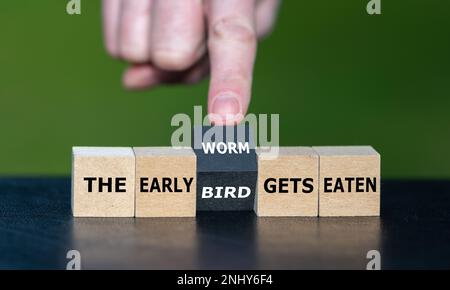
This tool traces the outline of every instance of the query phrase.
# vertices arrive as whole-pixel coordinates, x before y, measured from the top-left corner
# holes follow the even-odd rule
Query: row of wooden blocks
[[[257,172],[232,172],[226,177],[226,181],[220,180],[223,172],[203,172],[198,168],[211,166],[211,160],[202,160],[192,148],[152,147],[74,147],[72,166],[72,214],[77,217],[194,217],[197,210],[246,210],[249,204],[258,216],[380,216],[380,156],[371,146],[344,146],[342,147],[279,147],[279,156],[274,159],[264,159],[259,148],[255,150],[257,162]],[[233,161],[236,166],[247,166]],[[252,176],[256,176],[252,187]]]

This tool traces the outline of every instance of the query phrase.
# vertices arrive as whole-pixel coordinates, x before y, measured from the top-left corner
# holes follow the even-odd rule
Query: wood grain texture
[[[134,190],[135,168],[135,161],[133,152],[131,148],[121,147],[73,147],[72,152],[72,212],[75,217],[134,217]],[[88,183],[83,179],[87,177],[103,178],[105,182],[109,178],[114,179],[118,177],[126,179],[123,187],[125,192],[116,192],[115,182],[112,182],[113,186],[113,191],[99,190],[98,182],[93,183],[91,192],[88,192]]]
[[[319,160],[317,155],[311,147],[279,147],[279,155],[276,159],[266,160],[262,157],[261,151],[257,148],[258,160],[258,177],[257,194],[255,202],[255,213],[259,216],[318,216],[318,182]],[[313,191],[306,193],[302,191],[303,187],[299,181],[296,193],[294,190],[294,184],[288,181],[284,187],[288,192],[281,193],[279,183],[280,178],[287,179],[295,178],[308,179],[312,179]],[[271,183],[271,186],[278,184],[276,193],[268,193],[264,184],[270,178],[278,180]]]
[[[176,149],[169,147],[133,147],[136,158],[136,217],[194,217],[196,214],[196,156],[191,148],[186,148]],[[151,186],[152,178],[156,178],[160,185],[163,178],[172,180],[172,189],[174,188],[176,179],[177,186],[182,192],[158,192],[158,190],[148,190]],[[141,178],[148,178],[148,185],[144,191],[141,186]],[[192,183],[188,186],[184,183],[183,178],[192,179]]]
[[[319,176],[320,180],[319,191],[319,216],[380,216],[380,169],[381,159],[379,153],[374,150],[371,146],[335,146],[331,147],[312,147],[319,155],[320,164]],[[339,177],[343,182],[342,190],[338,190],[335,192],[326,192],[336,187],[336,182]],[[356,179],[349,183],[344,178],[360,178],[361,184],[359,193],[357,189]],[[375,180],[376,189],[374,190],[368,186],[366,179]]]

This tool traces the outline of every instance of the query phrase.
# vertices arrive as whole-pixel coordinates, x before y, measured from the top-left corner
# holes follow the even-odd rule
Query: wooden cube
[[[254,206],[257,174],[257,163],[255,149],[249,125],[238,125],[236,126],[206,126],[202,127],[198,126],[194,127],[194,141],[193,146],[197,159],[197,211],[252,211]]]
[[[319,216],[380,216],[380,156],[371,146],[343,146],[341,147],[312,147],[319,155],[320,164],[319,179],[320,177],[319,194]]]
[[[134,204],[135,160],[132,148],[116,147],[73,147],[72,152],[72,208],[73,216],[78,217],[134,217]]]
[[[263,150],[257,148],[258,162],[258,178],[257,193],[255,203],[255,213],[259,216],[318,216],[318,182],[319,160],[318,156],[311,147],[279,147],[279,154],[277,158],[273,159],[264,159]]]
[[[183,148],[177,149],[169,147],[133,147],[136,158],[136,217],[192,217],[196,215],[196,156],[191,148]]]

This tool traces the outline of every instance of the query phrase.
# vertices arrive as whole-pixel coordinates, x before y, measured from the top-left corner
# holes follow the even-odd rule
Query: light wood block
[[[341,147],[312,147],[319,155],[320,164],[319,179],[320,177],[319,194],[319,216],[380,216],[380,155],[371,146],[343,146]]]
[[[279,155],[276,159],[266,160],[262,157],[261,150],[257,148],[258,160],[258,189],[255,204],[255,213],[259,216],[318,216],[318,183],[319,161],[318,156],[311,147],[279,147]]]
[[[73,147],[72,152],[72,208],[73,216],[78,217],[134,217],[134,202],[135,160],[132,148],[118,147]]]
[[[136,158],[136,217],[192,217],[196,215],[196,156],[191,148],[187,148],[177,149],[169,147],[133,147]]]

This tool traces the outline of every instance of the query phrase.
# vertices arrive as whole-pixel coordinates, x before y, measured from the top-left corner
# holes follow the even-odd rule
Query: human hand
[[[220,125],[240,122],[246,113],[250,102],[253,68],[256,52],[257,40],[269,33],[275,21],[279,0],[103,0],[103,10],[104,32],[106,47],[109,54],[116,58],[122,59],[130,63],[123,77],[124,86],[130,89],[144,89],[167,83],[196,83],[211,73],[211,77],[208,98],[208,112],[212,123]]]

